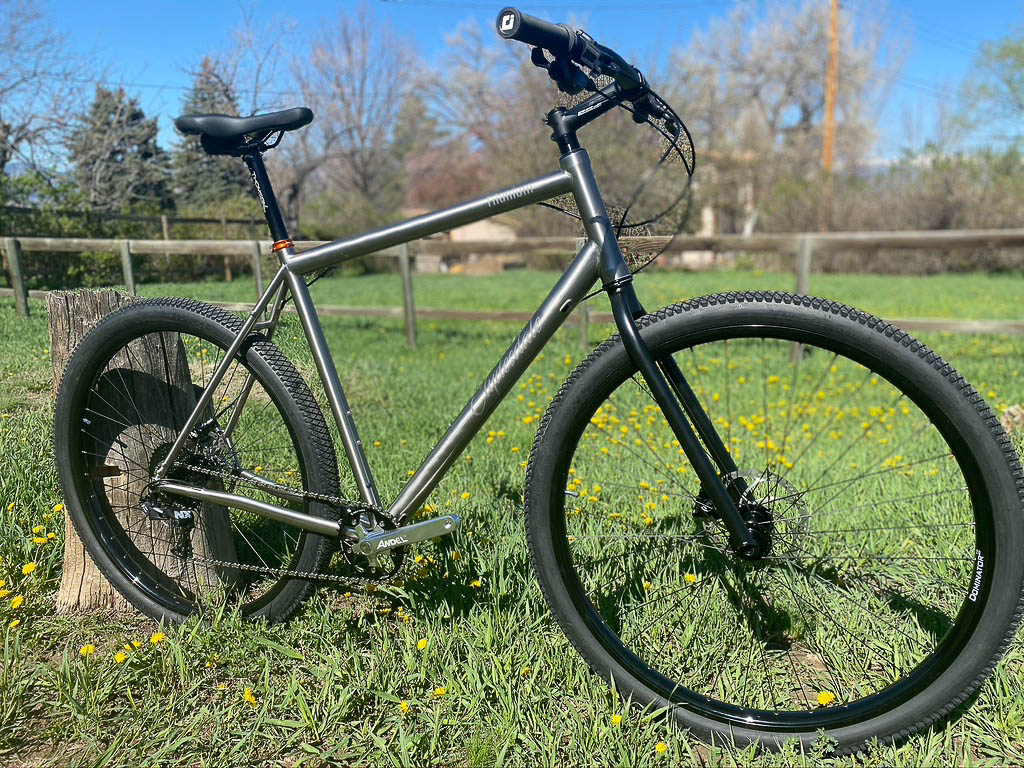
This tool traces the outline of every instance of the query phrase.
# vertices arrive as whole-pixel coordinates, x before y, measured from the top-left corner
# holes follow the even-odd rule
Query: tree
[[[246,168],[238,158],[227,156],[211,156],[204,151],[197,136],[185,136],[172,152],[172,163],[175,193],[179,208],[207,209],[242,195],[252,195],[252,186]],[[216,67],[212,58],[205,57],[194,75],[193,87],[183,100],[182,114],[218,113],[237,116],[239,112],[233,84]]]
[[[77,117],[67,140],[67,147],[74,177],[86,201],[92,208],[107,211],[142,208],[164,210],[170,207],[168,183],[169,168],[166,154],[157,144],[158,120],[147,118],[136,99],[128,97],[123,89],[111,90],[97,85],[94,101],[87,111]]]
[[[323,181],[342,208],[357,215],[389,216],[402,204],[402,163],[394,150],[396,125],[415,79],[416,58],[411,41],[399,37],[389,25],[379,23],[365,4],[352,15],[340,11],[337,23],[325,28],[314,40],[310,54],[294,61],[293,71],[305,104],[313,109],[317,120],[288,141],[287,152],[293,169],[285,180],[283,200],[290,213],[299,207],[307,181],[315,177]]]
[[[82,87],[84,67],[68,49],[65,39],[54,30],[52,23],[33,0],[0,0],[0,174],[8,172],[11,164],[16,163],[24,169],[47,170],[54,165],[54,149],[60,145],[59,137],[65,129],[74,106],[79,103],[77,93]]]
[[[1020,29],[1001,39],[983,43],[976,58],[973,71],[967,80],[964,89],[966,107],[965,122],[976,127],[984,127],[990,130],[993,125],[1005,126],[1011,137],[1021,137],[1020,123],[1024,118],[1024,29]]]
[[[786,180],[820,180],[827,17],[826,4],[806,2],[800,6],[776,6],[769,15],[757,17],[748,5],[740,5],[723,21],[713,23],[708,32],[698,32],[685,50],[675,52],[670,69],[682,74],[664,94],[685,109],[682,115],[697,139],[701,201],[713,207],[723,231],[749,231],[757,224],[768,191]],[[871,117],[879,111],[885,97],[887,76],[896,68],[895,59],[882,49],[880,29],[868,29],[855,36],[852,17],[845,12],[840,18],[840,50],[837,119],[837,168],[854,168],[868,157],[875,139]]]

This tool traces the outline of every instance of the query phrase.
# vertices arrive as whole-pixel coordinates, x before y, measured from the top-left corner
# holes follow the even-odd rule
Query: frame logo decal
[[[510,13],[503,16],[501,20],[501,24],[500,28],[502,32],[506,32],[512,29],[515,21],[515,15]]]

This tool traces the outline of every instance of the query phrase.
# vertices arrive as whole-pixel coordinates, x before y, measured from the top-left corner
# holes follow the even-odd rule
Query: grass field
[[[52,460],[52,388],[45,309],[35,301],[31,319],[18,319],[9,300],[0,303],[0,567],[4,652],[0,675],[0,758],[13,765],[599,765],[816,765],[822,761],[814,754],[761,755],[706,746],[668,728],[664,722],[624,706],[571,649],[546,609],[527,556],[520,501],[526,460],[540,413],[582,356],[575,329],[560,332],[432,496],[431,504],[461,513],[467,521],[453,542],[420,546],[415,585],[393,595],[321,589],[293,621],[281,627],[250,626],[227,614],[208,624],[161,629],[137,616],[56,616],[53,609],[64,536],[63,509]],[[419,348],[408,350],[399,321],[325,318],[323,322],[383,496],[392,499],[517,331],[509,325],[420,323]],[[879,748],[856,760],[830,760],[837,765],[1021,764],[1024,760],[1024,648],[1018,639],[990,683],[944,727],[929,730],[897,748]],[[974,276],[900,277],[814,276],[811,290],[889,316],[1022,319],[1024,278]],[[923,339],[960,370],[999,411],[1024,399],[1018,361],[1024,360],[1024,338],[937,334]],[[517,273],[484,278],[416,276],[417,306],[527,310],[539,303],[552,275]],[[719,289],[790,287],[787,275],[730,273],[643,276],[638,289],[648,308]],[[315,289],[324,303],[372,306],[400,304],[400,285],[392,275],[327,279]],[[251,299],[251,282],[142,287],[142,292],[227,300]],[[287,316],[277,338],[307,370],[295,317]],[[595,345],[610,330],[591,327]]]

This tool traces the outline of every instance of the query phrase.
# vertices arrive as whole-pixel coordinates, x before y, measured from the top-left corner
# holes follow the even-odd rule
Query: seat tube
[[[353,416],[328,347],[324,333],[307,286],[302,277],[286,270],[287,283],[307,339],[321,380],[325,389],[340,436],[362,500],[366,503],[375,506],[381,506],[381,500],[372,475]],[[293,250],[289,247],[277,252],[284,264]]]

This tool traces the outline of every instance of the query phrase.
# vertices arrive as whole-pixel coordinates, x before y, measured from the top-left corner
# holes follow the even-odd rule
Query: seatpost
[[[253,183],[258,195],[267,223],[274,241],[274,251],[292,245],[265,166],[261,152],[246,153],[243,158],[250,172]]]

